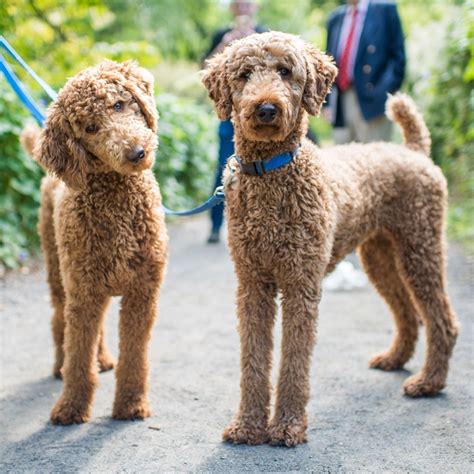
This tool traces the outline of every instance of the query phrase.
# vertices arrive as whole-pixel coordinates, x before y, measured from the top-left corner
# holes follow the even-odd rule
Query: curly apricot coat
[[[157,115],[153,94],[153,77],[130,61],[122,64],[107,61],[84,71],[68,81],[49,110],[44,129],[34,150],[35,158],[50,174],[43,181],[39,228],[45,257],[54,313],[52,326],[56,350],[55,374],[64,378],[63,393],[50,414],[54,424],[82,423],[90,419],[92,399],[97,381],[96,359],[102,369],[113,368],[113,362],[104,345],[102,328],[105,311],[112,296],[122,295],[120,315],[120,353],[117,368],[117,383],[113,415],[117,419],[143,418],[150,415],[147,392],[147,349],[156,315],[156,305],[167,258],[167,238],[159,189],[151,170],[156,146]],[[25,131],[23,138],[24,147],[32,149],[36,132]]]
[[[320,149],[304,138],[307,128],[307,114],[317,115],[337,73],[332,59],[295,36],[271,31],[239,40],[210,60],[203,81],[221,119],[233,118],[236,153],[244,163],[260,160],[301,147],[292,163],[262,176],[245,175],[237,166],[232,177],[227,169],[225,177],[229,243],[238,279],[237,306],[241,344],[241,401],[238,414],[224,432],[224,440],[236,443],[260,444],[265,442],[293,446],[306,440],[310,360],[316,336],[316,322],[322,279],[345,255],[357,248],[370,279],[392,310],[397,333],[390,348],[372,359],[370,365],[387,371],[402,368],[412,355],[417,337],[417,313],[426,324],[427,348],[425,366],[404,382],[404,392],[410,396],[432,395],[445,387],[449,359],[457,336],[457,323],[446,294],[444,244],[444,221],[447,197],[446,182],[441,172],[428,157],[430,146],[429,132],[410,98],[402,95],[393,96],[388,103],[388,115],[402,126],[406,142],[405,146],[387,143],[357,144]],[[282,353],[274,414],[270,421],[272,330],[274,324],[277,291],[282,293],[283,328]],[[262,104],[271,105],[275,113],[270,117],[258,113]]]

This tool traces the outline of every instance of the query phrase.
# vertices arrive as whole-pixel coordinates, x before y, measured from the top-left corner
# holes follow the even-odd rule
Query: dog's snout
[[[257,116],[258,120],[264,123],[270,123],[274,121],[278,114],[278,108],[273,104],[269,103],[265,103],[258,106],[257,111]]]
[[[135,146],[131,151],[128,156],[128,160],[133,163],[137,163],[141,161],[145,156],[145,152],[144,148],[140,146]]]

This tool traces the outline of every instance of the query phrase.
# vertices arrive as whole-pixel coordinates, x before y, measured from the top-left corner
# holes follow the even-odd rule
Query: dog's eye
[[[90,124],[85,128],[86,132],[92,134],[97,132],[98,130],[98,128],[96,124]]]
[[[280,68],[278,71],[278,73],[281,75],[279,76],[285,77],[290,75],[290,70],[286,68]]]
[[[246,71],[242,73],[241,72],[240,77],[241,79],[248,80],[250,77],[251,73],[250,71]]]
[[[114,110],[117,112],[119,112],[123,110],[124,103],[121,101],[117,101],[113,106]]]

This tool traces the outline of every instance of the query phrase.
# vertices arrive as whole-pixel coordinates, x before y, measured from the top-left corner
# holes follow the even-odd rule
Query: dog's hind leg
[[[64,351],[63,347],[65,323],[64,322],[64,307],[65,297],[64,290],[61,279],[58,252],[55,236],[53,216],[54,212],[54,192],[59,182],[53,178],[47,177],[42,181],[41,192],[41,205],[39,215],[38,229],[40,236],[42,249],[44,254],[51,301],[54,311],[51,324],[52,328],[52,333],[55,346],[55,360],[53,368],[53,375],[57,378],[61,378],[61,370],[64,360]]]
[[[384,298],[391,310],[395,324],[396,332],[393,342],[388,350],[373,357],[369,363],[370,367],[385,370],[394,370],[402,368],[411,357],[414,351],[418,333],[418,323],[414,304],[403,280],[399,273],[395,257],[394,248],[389,236],[381,233],[366,240],[358,249],[359,256],[370,280],[380,294]]]
[[[60,267],[57,244],[56,242],[53,217],[54,213],[54,194],[56,189],[60,182],[53,178],[47,177],[43,179],[41,190],[41,204],[39,214],[38,230],[40,237],[42,250],[44,255],[51,302],[53,309],[53,315],[51,323],[53,340],[55,347],[55,359],[53,369],[53,375],[57,378],[61,378],[62,374],[61,370],[64,362],[64,340],[65,322],[64,317],[65,295],[60,272]],[[105,341],[105,329],[103,328],[100,335],[97,358],[100,371],[111,370],[114,366],[114,360],[108,351]]]
[[[441,229],[427,225],[422,232],[416,232],[416,225],[412,225],[409,235],[397,237],[397,246],[400,257],[400,267],[407,285],[425,325],[427,345],[424,365],[420,372],[408,378],[404,384],[405,394],[414,397],[435,394],[444,388],[448,371],[448,364],[458,333],[458,326],[457,319],[451,307],[446,291],[444,260],[444,248]]]
[[[271,386],[270,375],[272,358],[273,340],[272,334],[276,312],[276,302],[277,288],[271,279],[262,279],[257,276],[239,274],[239,283],[237,293],[237,309],[241,350],[240,407],[237,415],[224,431],[223,436],[224,441],[240,444],[258,445],[266,442],[270,408]]]
[[[113,369],[115,365],[115,361],[108,349],[106,344],[105,318],[104,319],[103,325],[100,333],[99,338],[97,359],[100,372],[104,372]]]

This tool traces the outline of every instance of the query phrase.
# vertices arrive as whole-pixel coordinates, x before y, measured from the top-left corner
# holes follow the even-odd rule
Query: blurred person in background
[[[402,27],[395,2],[388,0],[347,0],[346,4],[333,11],[330,15],[327,26],[327,52],[335,58],[339,71],[335,86],[328,98],[323,112],[324,116],[334,127],[333,132],[336,145],[352,142],[390,141],[392,131],[391,124],[384,114],[387,93],[395,93],[400,87],[404,78],[406,60]]]
[[[255,1],[247,0],[232,0],[230,6],[230,10],[234,18],[231,26],[218,31],[214,36],[209,50],[205,57],[207,59],[220,52],[231,42],[254,33],[261,33],[267,30],[255,23],[255,16],[259,7]],[[218,163],[215,181],[215,187],[222,185],[222,174],[228,158],[234,153],[234,145],[233,140],[234,130],[231,121],[221,121],[219,125],[219,146]],[[212,223],[211,232],[208,239],[208,243],[218,243],[220,239],[220,232],[223,221],[224,204],[219,204],[211,209],[211,219]]]

